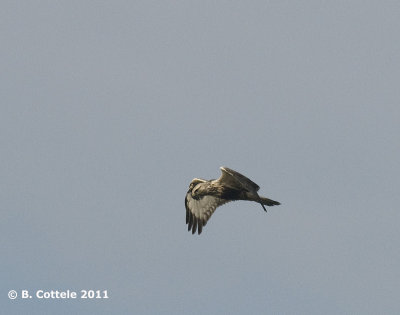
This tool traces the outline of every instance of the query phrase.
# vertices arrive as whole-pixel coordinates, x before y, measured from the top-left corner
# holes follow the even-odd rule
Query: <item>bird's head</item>
[[[207,182],[207,181],[202,179],[196,178],[194,178],[191,182],[189,186],[189,190],[194,198],[196,195],[196,190],[200,187],[195,187],[199,184]]]

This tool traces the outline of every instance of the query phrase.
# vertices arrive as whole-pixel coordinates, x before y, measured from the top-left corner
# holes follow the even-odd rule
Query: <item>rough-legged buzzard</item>
[[[233,170],[226,167],[220,167],[222,174],[218,180],[207,180],[195,178],[191,182],[185,198],[186,216],[186,224],[188,224],[188,231],[192,230],[192,234],[196,233],[201,234],[203,228],[217,207],[231,201],[242,200],[254,201],[260,203],[264,210],[267,211],[264,205],[272,206],[281,204],[278,202],[264,197],[260,197],[257,192],[260,187],[252,181],[243,175]]]

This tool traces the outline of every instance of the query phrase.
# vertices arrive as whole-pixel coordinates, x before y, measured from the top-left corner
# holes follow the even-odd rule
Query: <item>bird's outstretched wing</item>
[[[243,189],[249,192],[257,192],[260,188],[258,185],[245,176],[233,170],[226,167],[220,167],[222,173],[219,179],[218,180],[221,184],[232,188],[239,189]]]
[[[218,180],[221,185],[224,185],[235,189],[239,189],[247,191],[255,197],[257,202],[259,202],[264,210],[267,211],[260,197],[257,192],[260,188],[258,185],[245,176],[229,168],[225,167],[220,167],[222,174]]]
[[[192,234],[196,233],[196,230],[198,230],[198,234],[201,234],[203,226],[205,226],[207,222],[217,207],[229,202],[229,200],[225,200],[211,195],[206,195],[198,199],[194,199],[191,195],[191,192],[187,192],[185,200],[186,214],[186,224],[188,224],[188,231],[192,230]]]

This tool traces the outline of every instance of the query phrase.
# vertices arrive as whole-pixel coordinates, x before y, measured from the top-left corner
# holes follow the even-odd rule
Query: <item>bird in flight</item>
[[[195,234],[197,230],[200,235],[203,228],[217,207],[231,201],[242,200],[254,201],[260,203],[264,210],[267,211],[264,205],[268,206],[281,205],[278,202],[258,195],[259,186],[248,178],[241,174],[233,170],[226,167],[220,167],[222,174],[217,180],[207,180],[196,178],[192,180],[185,198],[186,216],[186,223],[188,226],[188,230]]]

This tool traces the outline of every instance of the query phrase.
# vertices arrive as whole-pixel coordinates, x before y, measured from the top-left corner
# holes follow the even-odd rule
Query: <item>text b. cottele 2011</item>
[[[21,299],[29,299],[33,298],[42,299],[78,299],[76,298],[83,299],[107,299],[109,298],[107,290],[81,290],[78,292],[69,289],[64,291],[54,290],[40,290],[35,291],[35,295],[30,295],[28,290],[21,290]]]

